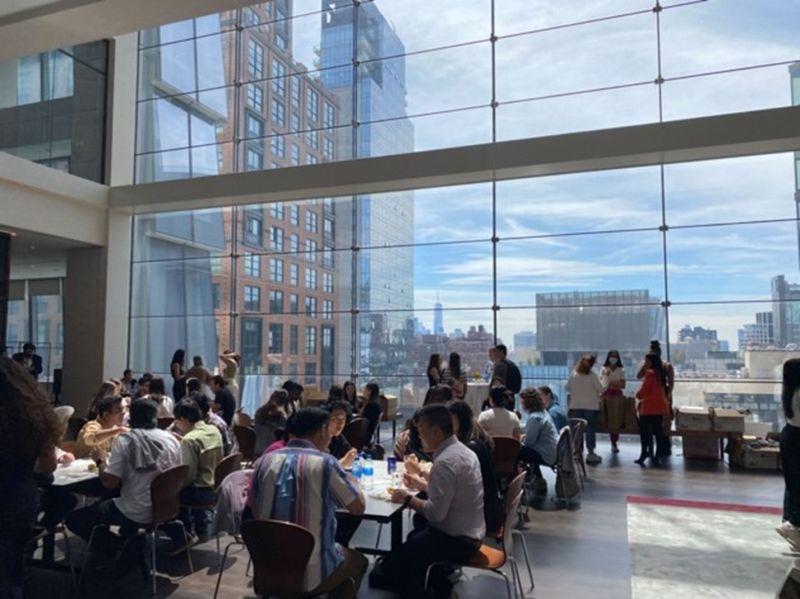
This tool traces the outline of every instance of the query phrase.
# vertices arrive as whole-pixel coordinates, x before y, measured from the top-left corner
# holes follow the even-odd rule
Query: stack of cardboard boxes
[[[677,408],[676,425],[677,430],[683,432],[698,432],[743,434],[745,422],[743,414],[736,410],[728,409],[689,406]],[[720,435],[696,436],[684,435],[683,442],[683,452],[685,458],[694,459],[720,459]]]

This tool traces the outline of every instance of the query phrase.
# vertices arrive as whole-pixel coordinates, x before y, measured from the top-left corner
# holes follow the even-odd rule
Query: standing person
[[[38,387],[28,370],[6,357],[0,357],[0,466],[0,551],[0,597],[23,598],[25,546],[30,537],[37,513],[37,495],[36,474],[49,475],[57,466],[55,448],[62,431],[50,399]]]
[[[368,420],[369,424],[364,442],[365,447],[370,446],[376,430],[380,424],[381,410],[379,385],[375,382],[370,382],[365,387],[364,391],[365,403],[360,415]]]
[[[454,434],[453,420],[446,405],[433,404],[420,409],[418,423],[419,433],[426,451],[434,455],[433,465],[427,478],[407,471],[404,477],[405,488],[392,489],[391,500],[409,507],[422,517],[401,547],[388,556],[381,566],[374,569],[370,576],[370,585],[398,591],[403,598],[424,597],[425,578],[428,567],[437,562],[469,563],[478,551],[485,534],[483,483],[480,463],[475,453],[458,440]],[[434,583],[438,596],[449,596],[451,588],[447,579],[437,579]],[[414,495],[415,491],[426,491],[426,500]]]
[[[429,388],[437,385],[442,382],[442,360],[440,354],[436,353],[432,353],[430,356],[426,372],[429,384]]]
[[[288,379],[281,387],[288,393],[289,399],[289,411],[290,415],[294,413],[300,409],[302,405],[302,398],[304,390],[303,386],[296,382]]]
[[[666,418],[662,419],[662,433],[657,440],[656,453],[660,459],[666,457],[672,454],[671,443],[671,439],[669,433],[673,416],[673,402],[672,397],[675,378],[674,369],[671,363],[662,359],[661,361],[666,379],[666,394],[669,407],[669,412]],[[650,353],[657,354],[660,358],[663,356],[659,340],[655,339],[650,341]],[[643,379],[646,371],[646,365],[643,365],[637,374],[637,379]]]
[[[586,460],[587,464],[595,465],[602,462],[602,458],[595,453],[596,441],[596,429],[599,410],[599,404],[600,396],[603,390],[602,385],[598,377],[592,370],[596,360],[595,355],[585,354],[578,362],[565,387],[568,397],[569,418],[580,418],[587,421],[585,440],[588,453]]]
[[[664,442],[659,439],[663,436],[662,421],[669,413],[669,407],[666,396],[667,379],[659,354],[651,353],[646,356],[644,364],[645,368],[644,382],[635,396],[641,400],[639,411],[640,415],[639,422],[641,445],[641,455],[635,462],[641,466],[648,457],[653,465],[659,466],[661,457],[654,449],[654,437],[660,445]]]
[[[467,389],[467,378],[466,373],[462,368],[460,355],[455,352],[451,352],[448,361],[448,365],[442,374],[442,382],[452,388],[454,399],[464,399]]]
[[[35,344],[28,342],[23,345],[23,351],[13,355],[12,360],[20,364],[36,381],[43,370],[41,357],[35,353],[36,349]]]
[[[291,417],[288,446],[263,456],[256,462],[249,499],[254,517],[260,519],[278,519],[302,525],[314,536],[315,542],[305,573],[304,590],[319,594],[328,593],[332,599],[356,598],[361,581],[369,563],[362,554],[337,544],[337,508],[343,508],[356,517],[365,510],[365,497],[358,484],[327,451],[331,438],[329,413],[319,408],[303,408]]]
[[[131,431],[118,437],[113,446],[108,465],[100,464],[100,482],[108,491],[120,489],[119,497],[100,501],[72,513],[66,519],[67,528],[88,543],[95,525],[105,525],[95,536],[93,545],[101,551],[116,551],[123,548],[121,538],[109,530],[108,526],[119,525],[122,537],[128,537],[153,520],[150,487],[154,478],[161,472],[180,465],[180,443],[168,432],[157,428],[158,406],[153,400],[141,399],[131,403],[130,414]],[[137,557],[135,544],[130,554],[132,558]],[[124,551],[119,557],[119,562],[132,562],[124,559]]]
[[[255,455],[261,455],[267,447],[280,438],[280,433],[285,430],[290,409],[289,395],[284,389],[277,389],[271,394],[266,404],[262,405],[255,413],[253,424],[256,435]]]
[[[241,360],[241,356],[233,350],[228,349],[219,356],[219,360],[223,363],[223,367],[221,373],[227,382],[227,386],[238,402],[239,398],[239,389],[237,376]]]
[[[610,403],[618,404],[611,409],[617,413],[622,414],[623,407],[622,403],[623,399],[623,391],[626,385],[624,370],[619,352],[616,350],[610,350],[607,355],[603,368],[601,372],[600,379],[603,389],[602,395],[606,403],[607,409]],[[610,437],[613,453],[619,453],[618,445],[619,433],[611,433]]]
[[[166,394],[165,386],[163,378],[155,376],[150,379],[148,387],[149,393],[145,398],[152,399],[158,406],[158,418],[173,417],[174,400]]]
[[[215,413],[220,413],[222,418],[229,427],[232,426],[233,417],[236,411],[236,399],[233,393],[228,387],[227,379],[220,375],[215,375],[210,378],[209,386],[214,395],[212,408]]]
[[[786,421],[780,437],[780,456],[785,485],[783,523],[776,528],[777,533],[788,541],[795,551],[800,551],[800,359],[794,358],[784,362],[783,373],[782,405]]]
[[[176,402],[181,400],[186,395],[185,376],[185,350],[181,349],[177,349],[173,356],[170,365],[170,370],[173,380],[172,396]]]
[[[517,439],[521,437],[522,429],[519,417],[512,411],[508,409],[506,388],[502,387],[493,387],[490,391],[490,408],[482,412],[478,417],[478,423],[485,429],[487,433],[493,437],[498,436],[511,437]]]
[[[493,346],[488,349],[488,357],[487,361],[484,366],[484,378],[487,382],[491,382],[493,372],[496,360],[496,351]]]
[[[492,381],[501,380],[507,391],[511,397],[512,405],[515,405],[515,395],[521,391],[522,380],[521,373],[516,364],[507,357],[507,346],[500,344],[495,347],[495,364],[492,376]]]
[[[197,355],[193,357],[193,365],[185,374],[186,379],[192,378],[196,378],[200,383],[202,391],[204,386],[208,386],[212,375],[209,370],[205,366],[202,356]]]

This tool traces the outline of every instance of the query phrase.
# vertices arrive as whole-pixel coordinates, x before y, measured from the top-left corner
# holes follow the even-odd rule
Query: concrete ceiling
[[[253,0],[56,0],[44,2],[40,0],[14,0],[9,7],[0,0],[5,9],[0,12],[0,61],[38,53],[53,49],[112,37],[163,24],[252,4]]]
[[[8,233],[12,234],[11,248],[12,258],[24,255],[32,255],[66,250],[80,248],[86,248],[91,247],[90,244],[25,230],[16,229],[0,225],[0,232]]]

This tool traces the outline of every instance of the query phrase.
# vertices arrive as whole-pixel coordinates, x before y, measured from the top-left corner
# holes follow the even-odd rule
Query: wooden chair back
[[[230,474],[240,469],[243,456],[241,452],[237,453],[234,453],[222,459],[217,465],[214,473],[215,489],[219,488],[225,478]]]
[[[256,432],[251,428],[238,425],[233,425],[233,432],[244,460],[250,462],[256,458],[255,454],[256,438]]]
[[[181,465],[159,473],[152,481],[150,490],[153,516],[152,525],[160,525],[174,519],[178,516],[180,504],[179,495],[186,482],[189,471],[189,465]]]
[[[306,529],[295,524],[273,520],[250,520],[242,524],[241,531],[242,537],[253,561],[253,590],[260,596],[299,597],[304,594],[304,581],[307,565],[315,544],[314,536]]]
[[[517,439],[510,437],[497,436],[493,437],[494,447],[492,458],[496,476],[501,479],[509,479],[516,474],[518,458],[521,448],[521,444]]]

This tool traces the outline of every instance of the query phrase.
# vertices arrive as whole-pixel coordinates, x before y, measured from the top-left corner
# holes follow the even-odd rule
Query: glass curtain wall
[[[254,409],[270,389],[289,377],[319,388],[354,377],[360,385],[375,377],[407,406],[422,399],[428,354],[458,352],[472,377],[485,372],[488,347],[499,341],[511,347],[527,384],[549,384],[559,393],[578,355],[620,349],[631,380],[650,339],[661,339],[679,375],[676,403],[745,406],[765,420],[777,420],[777,366],[796,349],[793,307],[799,299],[795,155],[783,154],[341,198],[328,198],[204,211],[137,216],[131,337],[131,367],[167,373],[172,352],[181,346],[213,363],[219,350],[231,347],[243,354],[245,409]],[[640,0],[569,7],[546,1],[442,1],[435,12],[423,1],[376,0],[344,5],[283,0],[166,26],[140,34],[137,179],[142,182],[308,164],[790,105],[800,45],[789,23],[797,21],[797,6],[789,3],[687,2],[658,5]]]

